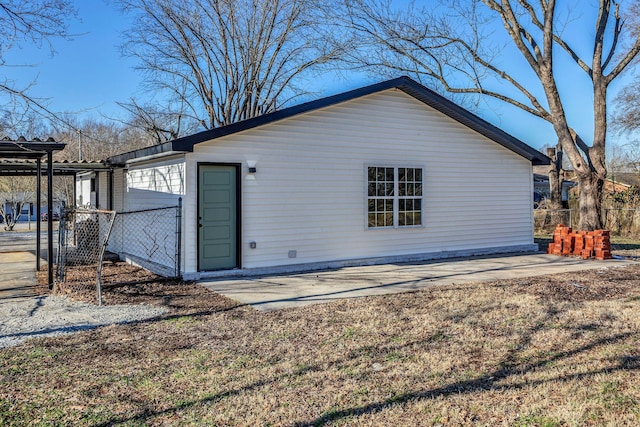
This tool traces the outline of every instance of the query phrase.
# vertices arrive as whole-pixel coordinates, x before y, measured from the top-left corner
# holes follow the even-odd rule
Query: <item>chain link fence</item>
[[[534,225],[534,233],[539,234],[552,234],[558,224],[563,224],[572,228],[573,226],[574,215],[571,209],[551,210],[553,209],[534,209],[533,213]]]
[[[626,237],[640,237],[640,209],[606,208],[603,211],[603,220],[604,228],[610,230],[613,234]]]
[[[610,231],[613,235],[636,238],[640,237],[640,209],[610,208],[602,208],[602,222],[603,228]],[[579,222],[579,211],[576,209],[563,209],[559,210],[543,209],[534,209],[534,232],[538,234],[552,234],[557,224],[562,224],[576,228]]]
[[[67,267],[78,266],[86,266],[86,268],[96,268],[96,283],[97,301],[100,306],[102,302],[101,293],[101,271],[107,243],[114,223],[115,211],[79,209],[68,210],[63,207],[59,225],[57,267],[56,272],[58,281],[63,282],[68,279]],[[80,284],[77,286],[86,286],[86,284]]]
[[[178,205],[159,208],[122,212],[117,213],[107,250],[118,255],[120,259],[136,264],[154,273],[167,277],[177,277],[181,275],[180,267],[181,263],[182,205],[182,200],[179,198]]]
[[[180,277],[182,220],[182,203],[180,198],[177,206],[122,212],[88,209],[62,209],[58,237],[58,253],[56,263],[56,275],[58,282],[64,283],[64,288],[69,291],[90,292],[95,286],[98,304],[102,303],[102,267],[105,260],[123,260],[165,277]],[[95,273],[96,281],[87,281],[87,269],[95,269]]]

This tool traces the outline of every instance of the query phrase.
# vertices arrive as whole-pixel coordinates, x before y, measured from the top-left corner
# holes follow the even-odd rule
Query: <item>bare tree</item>
[[[46,46],[51,54],[55,53],[51,39],[68,37],[68,20],[77,14],[70,0],[1,0],[0,5],[0,66],[7,66],[5,55],[11,49],[27,43],[41,47]],[[32,109],[50,117],[56,117],[46,105],[44,100],[33,97],[28,92],[32,84],[20,88],[12,80],[0,78],[0,93],[5,96],[5,110],[26,109]]]
[[[614,128],[620,131],[633,133],[640,130],[640,93],[638,90],[640,83],[640,77],[636,75],[634,79],[620,90],[617,95],[615,100],[616,110],[614,114],[613,121]],[[633,3],[630,8],[630,12],[627,20],[632,27],[636,36],[640,33],[640,3]]]
[[[155,144],[150,136],[139,129],[128,125],[110,121],[102,121],[94,119],[88,119],[80,122],[70,116],[64,116],[64,124],[69,122],[70,126],[62,125],[58,122],[51,134],[57,141],[67,141],[66,149],[54,154],[54,160],[70,160],[101,161],[111,156]]]
[[[605,165],[605,152],[607,129],[607,91],[610,85],[632,62],[640,51],[640,40],[633,26],[625,25],[624,14],[637,10],[637,4],[625,9],[614,0],[600,0],[596,9],[586,3],[550,0],[535,2],[524,0],[453,0],[440,9],[432,6],[417,9],[412,2],[407,10],[395,9],[390,0],[345,0],[347,23],[363,47],[350,60],[359,67],[407,73],[429,83],[437,84],[449,93],[479,95],[496,99],[525,111],[551,124],[557,136],[559,144],[575,170],[580,187],[580,229],[591,230],[601,227],[601,206],[602,188],[607,172]],[[586,77],[593,97],[593,119],[594,137],[590,145],[578,134],[570,123],[565,110],[569,104],[561,97],[559,87],[560,63],[557,59],[561,53],[574,65],[575,82]],[[568,31],[572,20],[571,7],[593,17],[590,30]],[[581,46],[587,40],[592,48],[589,54],[580,56]],[[518,59],[527,67],[526,73],[511,65]],[[505,31],[499,31],[498,21]]]
[[[184,109],[184,102],[178,101],[181,104],[175,109],[173,104],[164,107],[160,107],[154,104],[149,103],[142,105],[132,97],[128,103],[120,102],[117,104],[129,113],[129,119],[123,122],[126,126],[140,130],[150,137],[155,144],[161,144],[173,140],[186,133],[192,133],[197,131],[198,127],[198,123],[186,116]]]
[[[339,50],[326,40],[318,23],[318,3],[323,0],[118,0],[124,11],[136,14],[135,25],[126,35],[125,53],[139,59],[141,69],[147,72],[152,89],[163,93],[181,106],[176,116],[195,119],[202,128],[208,129],[254,117],[275,110],[292,99],[304,93],[302,86],[308,73],[333,60]]]
[[[552,159],[547,171],[549,179],[550,191],[550,195],[547,208],[552,210],[557,211],[563,208],[562,203],[562,185],[564,178],[564,172],[562,167],[563,159],[563,154],[560,146],[555,148],[548,148],[546,155]]]
[[[4,228],[8,231],[12,231],[22,212],[24,206],[29,203],[35,202],[35,180],[33,177],[17,176],[11,176],[9,177],[1,177],[0,182],[0,214],[5,224]]]
[[[640,79],[635,79],[632,83],[621,89],[617,96],[615,101],[618,107],[612,124],[621,131],[632,132],[638,131],[640,128],[640,92],[638,89],[640,86]]]

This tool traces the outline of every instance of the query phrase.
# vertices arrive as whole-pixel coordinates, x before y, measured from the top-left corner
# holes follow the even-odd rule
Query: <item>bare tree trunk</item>
[[[551,158],[552,161],[548,169],[548,173],[550,189],[550,198],[547,206],[551,209],[557,210],[562,208],[562,182],[563,178],[562,173],[562,153],[561,148],[549,148],[547,151],[547,156]]]
[[[601,198],[604,181],[598,177],[596,173],[592,173],[588,175],[579,175],[578,180],[580,192],[579,198],[580,214],[579,228],[583,230],[594,230],[602,228],[601,214],[602,202]]]
[[[565,222],[565,221],[560,211],[562,208],[562,182],[563,178],[562,169],[562,151],[560,147],[555,148],[547,148],[547,156],[552,159],[548,169],[549,184],[550,190],[550,196],[547,202],[547,208],[550,213],[549,217],[551,224],[557,225]],[[570,226],[572,224],[564,224]]]

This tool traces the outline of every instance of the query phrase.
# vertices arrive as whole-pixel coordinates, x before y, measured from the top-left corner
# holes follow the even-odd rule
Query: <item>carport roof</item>
[[[36,159],[41,158],[47,154],[64,149],[66,145],[65,143],[56,142],[52,137],[44,141],[37,139],[28,142],[23,136],[15,140],[6,139],[0,140],[0,159]]]
[[[52,162],[53,172],[54,175],[74,175],[78,173],[99,170],[107,170],[112,168],[103,162],[91,161],[71,161],[65,160],[63,161],[56,161]],[[29,159],[8,160],[0,158],[0,176],[21,175],[35,175],[37,172],[37,165],[36,161]],[[43,161],[42,166],[46,168],[47,162]]]

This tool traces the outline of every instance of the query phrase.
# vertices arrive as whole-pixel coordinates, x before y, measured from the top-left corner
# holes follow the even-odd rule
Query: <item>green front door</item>
[[[198,181],[199,187],[198,222],[199,232],[199,271],[229,269],[238,267],[237,244],[237,234],[238,226],[237,215],[236,166],[200,165]]]

